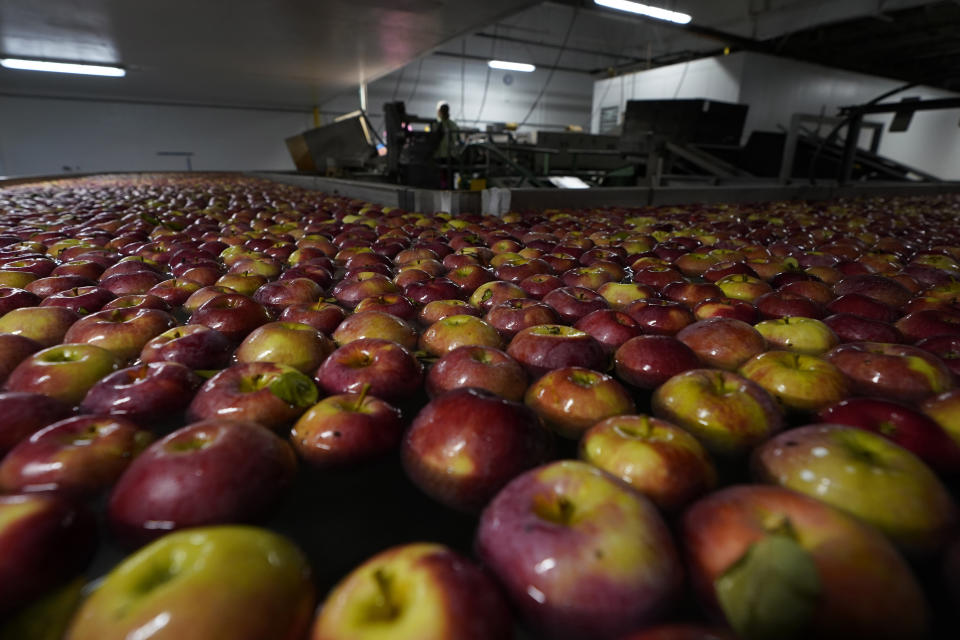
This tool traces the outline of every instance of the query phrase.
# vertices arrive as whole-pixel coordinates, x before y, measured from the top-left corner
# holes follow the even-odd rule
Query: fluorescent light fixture
[[[123,77],[127,72],[121,67],[47,61],[10,58],[2,58],[0,62],[0,66],[10,69],[88,75],[114,77]]]
[[[537,68],[533,64],[513,62],[497,60],[491,60],[487,63],[490,68],[509,71],[526,72],[533,72]]]
[[[672,11],[635,2],[628,0],[594,0],[595,4],[609,8],[641,15],[652,18],[663,20],[680,24],[688,24],[692,19],[690,15],[679,12]]]

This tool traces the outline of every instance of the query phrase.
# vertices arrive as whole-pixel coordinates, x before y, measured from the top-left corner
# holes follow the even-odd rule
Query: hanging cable
[[[561,45],[559,49],[556,57],[542,88],[540,92],[532,104],[526,115],[518,125],[521,126],[527,122],[543,97],[551,81],[562,56],[565,50],[574,25],[579,12],[579,8],[575,7]]]
[[[492,69],[487,65],[486,74],[483,92],[477,116],[473,121],[475,125],[480,122],[486,102]],[[496,59],[495,55],[497,30],[498,25],[494,23],[493,32],[493,38],[491,41],[491,50],[490,59]]]

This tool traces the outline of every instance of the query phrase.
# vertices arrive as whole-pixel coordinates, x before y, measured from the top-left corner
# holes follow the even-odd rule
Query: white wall
[[[628,99],[702,98],[742,103],[750,106],[745,128],[745,138],[754,130],[774,131],[788,129],[791,115],[798,112],[836,116],[839,107],[864,103],[903,83],[896,80],[871,76],[760,54],[744,52],[644,71],[594,83],[592,131],[598,131],[600,108],[619,105],[621,114]],[[881,154],[945,179],[960,180],[960,113],[956,110],[916,112],[908,131],[894,134],[886,130],[893,115],[872,115],[867,119],[885,124],[880,150]],[[904,97],[939,98],[960,95],[928,87],[919,87],[894,96],[888,100],[898,100]]]
[[[759,54],[746,54],[739,101],[750,105],[745,131],[787,129],[791,113],[800,112],[835,116],[839,107],[865,103],[896,87],[903,85],[902,81],[861,74]],[[878,114],[867,116],[866,120],[883,123],[884,127],[880,150],[881,154],[945,179],[960,180],[960,111],[952,110],[916,112],[907,132],[889,132],[888,128],[894,114]],[[896,94],[883,102],[898,101],[905,97],[919,97],[925,99],[956,97],[960,94],[929,87],[919,87]],[[861,140],[869,139],[865,132]]]
[[[726,56],[702,59],[619,76],[598,81],[594,85],[591,118],[591,131],[598,132],[601,108],[619,106],[621,123],[627,100],[667,99],[697,99],[702,98],[730,102],[738,102],[740,80],[744,59],[742,53]]]
[[[157,156],[157,151],[193,151],[193,170],[293,170],[293,165],[283,139],[310,127],[312,114],[283,111],[177,106],[44,98],[0,96],[0,175],[31,175],[124,170],[181,170],[186,168],[186,158]]]

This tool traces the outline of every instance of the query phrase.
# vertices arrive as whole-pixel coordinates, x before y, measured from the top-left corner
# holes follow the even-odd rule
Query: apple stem
[[[355,404],[354,410],[358,412],[363,405],[369,391],[371,387],[371,383],[365,383],[361,389],[359,396]]]

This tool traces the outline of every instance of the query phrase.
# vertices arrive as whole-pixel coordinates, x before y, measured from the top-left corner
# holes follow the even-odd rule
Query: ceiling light
[[[684,13],[672,11],[635,2],[628,0],[594,0],[595,4],[609,8],[641,15],[652,18],[663,20],[680,24],[688,24],[692,19],[690,15]]]
[[[9,58],[0,59],[0,66],[11,69],[62,73],[114,77],[123,77],[126,73],[125,69],[119,67],[47,61]]]
[[[533,64],[513,62],[497,60],[492,60],[487,63],[490,68],[509,71],[526,72],[533,72],[537,68]]]

